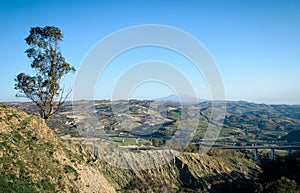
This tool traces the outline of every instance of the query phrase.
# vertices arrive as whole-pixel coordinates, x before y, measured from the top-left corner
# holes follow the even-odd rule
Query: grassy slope
[[[107,187],[108,191],[113,191],[106,182],[99,172],[91,168],[84,163],[84,155],[76,154],[69,150],[63,142],[45,125],[44,120],[39,118],[0,104],[0,185],[0,192],[80,192],[88,192],[102,188],[95,183],[91,184],[83,178],[96,178],[103,182]]]

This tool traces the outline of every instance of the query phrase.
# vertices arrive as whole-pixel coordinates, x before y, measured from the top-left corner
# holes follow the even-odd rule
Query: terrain
[[[240,152],[232,150],[226,150],[212,149],[205,153],[200,153],[194,143],[202,138],[208,124],[217,127],[219,123],[217,118],[209,119],[213,107],[217,113],[224,107],[222,102],[213,105],[209,102],[183,105],[176,103],[157,101],[144,101],[132,100],[130,101],[77,101],[73,103],[68,102],[59,114],[50,119],[45,121],[36,116],[36,109],[32,103],[8,103],[0,105],[0,181],[1,185],[0,192],[130,192],[298,192],[300,179],[300,164],[298,152],[294,152],[292,157],[281,156],[273,160],[269,159],[267,152],[260,152],[262,158],[257,162],[253,161],[251,150]],[[299,107],[295,106],[255,104],[239,101],[237,102],[227,102],[223,128],[216,143],[224,144],[229,143],[237,145],[259,143],[287,144],[300,142],[296,139],[290,140],[288,136],[299,130]],[[165,144],[172,142],[172,138],[177,131],[181,122],[192,120],[194,112],[199,112],[197,119],[198,125],[191,142],[183,152],[178,150],[181,144],[171,143],[171,148],[163,148]],[[109,157],[109,153],[116,157]],[[179,140],[185,141],[179,136]]]
[[[285,136],[292,132],[297,132],[300,128],[300,106],[294,105],[272,105],[258,104],[241,101],[214,102],[208,101],[195,104],[186,104],[182,105],[179,103],[160,101],[137,100],[121,101],[112,101],[104,100],[100,101],[83,101],[67,102],[63,109],[57,114],[46,122],[59,136],[69,135],[72,137],[115,137],[116,140],[121,140],[120,136],[130,138],[140,138],[147,141],[150,139],[169,139],[174,136],[179,126],[182,126],[183,122],[187,122],[187,125],[197,125],[191,133],[193,140],[202,140],[209,124],[213,129],[220,125],[221,127],[219,138],[221,143],[235,143],[249,145],[253,144],[278,143],[283,143],[292,142]],[[36,112],[35,106],[31,103],[7,103],[12,106],[31,114]],[[224,117],[221,116],[225,109]]]
[[[1,104],[0,109],[0,185],[1,183],[0,192],[77,192],[88,192],[104,190],[100,192],[114,192],[114,190],[100,172],[88,166],[85,162],[84,156],[75,152],[71,151],[67,144],[63,143],[52,130],[48,128],[43,119],[16,110]]]
[[[45,122],[40,118],[17,110],[13,108],[2,105],[0,107],[0,140],[1,144],[0,165],[1,172],[0,177],[1,185],[0,192],[113,192],[117,190],[124,191],[130,191],[155,192],[159,190],[162,192],[175,192],[189,190],[209,190],[212,186],[226,182],[231,182],[235,180],[255,178],[260,172],[260,168],[252,161],[244,158],[233,152],[229,152],[221,156],[202,155],[193,153],[184,153],[180,154],[171,160],[167,160],[166,164],[151,169],[137,170],[131,170],[116,168],[100,159],[97,159],[92,155],[90,147],[79,142],[71,144],[58,138],[54,132],[46,126]],[[156,154],[162,154],[167,153],[163,150],[154,152],[148,152],[147,155],[156,159]],[[146,160],[136,160],[137,164],[141,164]],[[128,159],[132,156],[128,155]]]

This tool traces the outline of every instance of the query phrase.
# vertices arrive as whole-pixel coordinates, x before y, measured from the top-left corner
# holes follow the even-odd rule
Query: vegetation
[[[21,72],[15,79],[15,88],[19,93],[15,96],[28,98],[37,105],[39,114],[43,119],[47,119],[54,114],[60,109],[67,98],[70,92],[65,93],[65,89],[61,87],[60,82],[63,77],[70,72],[75,71],[75,68],[66,62],[59,48],[59,43],[64,38],[59,28],[51,26],[42,27],[36,27],[31,28],[29,36],[25,40],[29,47],[25,52],[27,54],[28,58],[32,60],[31,66],[38,74],[31,76]],[[55,100],[59,100],[56,103]]]
[[[3,193],[13,192],[32,193],[36,193],[38,192],[35,187],[34,183],[30,177],[26,177],[22,176],[18,177],[16,175],[12,174],[8,175],[3,172],[1,172],[0,175],[0,184],[1,184],[0,188],[0,192]]]
[[[281,157],[271,160],[266,152],[260,152],[260,159],[257,163],[253,161],[253,152],[247,150],[239,152],[232,150],[211,149],[208,153],[199,153],[199,145],[193,142],[186,146],[179,141],[168,140],[180,122],[179,115],[189,119],[190,114],[187,109],[180,108],[175,104],[168,104],[164,120],[159,113],[153,114],[158,125],[164,122],[155,132],[146,136],[135,134],[136,124],[123,130],[115,124],[118,120],[111,115],[112,111],[108,101],[96,101],[96,109],[100,124],[96,126],[94,130],[90,129],[91,133],[97,133],[98,126],[104,129],[109,135],[109,142],[126,149],[126,145],[138,147],[129,151],[123,161],[129,163],[134,158],[134,164],[143,164],[148,163],[143,158],[156,159],[156,153],[163,154],[164,149],[152,150],[153,146],[158,147],[165,145],[172,147],[173,151],[185,149],[182,153],[166,163],[153,168],[138,170],[131,170],[116,168],[103,160],[95,158],[94,149],[76,140],[70,140],[68,146],[72,151],[50,130],[45,126],[41,126],[41,120],[1,104],[0,129],[0,183],[4,185],[0,191],[11,192],[75,192],[84,187],[91,192],[110,186],[115,190],[122,192],[208,192],[212,193],[225,192],[263,193],[268,192],[299,192],[300,167],[299,156],[294,150],[292,158]],[[235,145],[246,145],[256,140],[262,142],[270,140],[279,141],[276,135],[284,135],[289,132],[297,131],[299,124],[299,119],[286,116],[288,111],[284,110],[285,116],[278,109],[271,106],[240,102],[230,102],[223,131],[221,135],[225,137],[229,135],[235,136],[231,138],[224,138],[224,141],[239,140]],[[78,130],[74,118],[68,112],[72,110],[67,101],[66,106],[62,108],[63,114],[56,114],[47,121],[56,132],[62,135],[72,131],[75,135]],[[138,106],[131,109],[130,115],[144,124],[150,123],[146,113],[148,107],[152,102],[151,108],[158,112],[160,103],[148,101],[140,101],[134,100],[131,105]],[[202,112],[196,134],[200,138],[208,123],[207,117],[210,113],[208,102],[193,106]],[[91,180],[99,171],[109,182],[86,184],[80,187],[75,184],[84,179]],[[13,103],[17,108],[21,107],[33,112],[31,103]],[[128,108],[121,102],[114,102],[119,105],[121,115]],[[82,113],[91,109],[88,102],[83,101],[74,105],[85,103]],[[104,186],[91,190],[92,184],[106,184]],[[91,177],[81,173],[86,170],[94,172]],[[255,120],[261,123],[255,125]],[[139,124],[137,128],[144,128]],[[297,111],[295,106],[292,111]],[[104,154],[99,153],[99,158]],[[97,181],[102,176],[97,176]],[[278,127],[272,127],[276,123]],[[137,145],[135,139],[139,139]]]
[[[298,142],[300,139],[300,130],[295,130],[297,131],[292,131],[290,132],[286,135],[282,137],[282,139],[287,141],[290,142]]]
[[[1,104],[0,107],[0,182],[0,192],[65,192],[78,189],[73,182],[79,179],[80,174],[76,166],[80,165],[84,159],[67,148],[65,144],[44,124],[44,120],[40,118],[33,116],[27,114],[5,106]]]
[[[282,177],[276,181],[269,183],[266,184],[264,189],[257,189],[259,190],[256,192],[262,191],[260,192],[270,193],[268,192],[277,193],[293,193],[300,192],[300,189],[298,184],[293,180],[291,180],[283,176],[284,177]]]
[[[95,101],[95,105],[89,101],[83,101],[74,103],[66,102],[60,113],[55,114],[46,122],[58,135],[70,135],[74,137],[82,136],[87,137],[91,136],[102,137],[98,135],[98,129],[103,128],[108,134],[117,136],[121,133],[126,132],[126,136],[136,138],[144,138],[145,140],[154,139],[159,140],[159,143],[154,143],[159,146],[164,143],[165,139],[171,138],[180,125],[181,120],[192,121],[193,117],[189,111],[189,108],[199,110],[200,114],[197,128],[193,135],[193,140],[198,140],[204,137],[208,124],[215,125],[214,120],[210,119],[211,109],[211,102],[206,102],[189,106],[181,106],[179,104],[151,101],[141,101],[137,100],[127,101],[113,101],[113,102],[102,100],[104,101]],[[219,137],[224,138],[222,141],[235,142],[240,144],[249,145],[256,143],[284,143],[298,140],[294,131],[300,130],[300,119],[296,116],[300,111],[300,106],[272,105],[256,104],[239,101],[237,102],[227,102],[227,111],[222,129]],[[12,105],[25,111],[32,114],[37,110],[32,103],[13,103]],[[90,116],[90,111],[96,110],[95,117],[87,117],[84,119],[75,121],[73,113],[72,105],[79,106],[75,108],[82,110],[77,114],[83,117]],[[215,109],[221,108],[216,101]],[[86,128],[85,132],[77,128]],[[149,112],[149,106],[151,106],[151,115]],[[284,136],[291,132],[289,137]],[[127,121],[129,120],[137,120],[135,121]]]

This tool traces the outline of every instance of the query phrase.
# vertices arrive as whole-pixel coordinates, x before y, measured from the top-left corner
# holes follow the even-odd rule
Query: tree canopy
[[[70,72],[75,72],[75,68],[68,64],[60,51],[59,44],[63,39],[63,34],[59,28],[52,26],[43,27],[35,27],[31,28],[29,36],[25,40],[29,47],[25,52],[30,60],[31,58],[31,67],[35,70],[36,74],[32,76],[21,72],[15,79],[15,89],[19,92],[15,95],[18,97],[24,97],[29,99],[37,105],[39,109],[39,113],[42,118],[47,119],[58,111],[67,99],[70,92],[61,87],[61,81],[64,76]]]

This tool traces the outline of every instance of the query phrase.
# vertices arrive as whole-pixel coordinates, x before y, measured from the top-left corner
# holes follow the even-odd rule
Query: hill
[[[210,117],[213,109],[216,113],[224,108],[224,102],[214,101],[212,107],[212,101],[208,101],[197,104],[185,104],[181,105],[178,103],[162,101],[135,100],[125,101],[114,101],[101,100],[97,101],[75,101],[73,104],[68,101],[59,113],[47,121],[47,125],[56,132],[59,136],[70,135],[73,137],[77,137],[81,136],[86,137],[91,136],[98,137],[99,128],[112,136],[115,136],[125,132],[131,137],[138,137],[147,140],[150,138],[170,138],[176,131],[182,120],[190,121],[194,121],[193,112],[200,112],[199,116],[198,127],[194,134],[194,140],[203,139],[208,124],[216,124],[214,118]],[[226,112],[220,137],[229,142],[244,143],[251,145],[253,143],[262,143],[276,142],[280,143],[284,140],[282,137],[293,131],[300,130],[300,106],[294,105],[271,105],[251,103],[244,101],[225,101]],[[33,115],[36,111],[34,104],[30,103],[7,103],[7,105],[13,106]],[[74,114],[72,113],[77,110]]]
[[[295,130],[297,131],[292,131],[290,132],[286,135],[282,137],[282,139],[287,141],[291,143],[298,142],[299,142],[300,138],[300,130]]]
[[[145,169],[137,169],[131,170],[118,168],[111,165],[104,160],[99,151],[99,158],[95,159],[92,154],[89,145],[85,145],[78,141],[63,141],[50,129],[47,126],[43,120],[37,117],[0,104],[0,151],[0,192],[113,192],[117,190],[124,192],[168,192],[207,191],[220,192],[228,184],[234,184],[240,189],[247,185],[250,179],[256,179],[261,170],[251,159],[247,159],[237,153],[230,151],[213,151],[208,154],[190,153],[183,153],[179,154],[173,159],[152,169],[147,163],[148,159],[157,159],[157,154],[166,154],[169,150],[147,151],[142,151],[132,152],[123,158],[129,163],[139,167],[139,165],[144,165]],[[102,149],[106,148],[102,145]]]
[[[105,148],[111,148],[104,143],[92,144],[84,143],[84,140],[61,140],[40,118],[1,104],[0,105],[0,192],[103,192],[207,192],[213,193],[224,192],[267,192],[278,187],[282,190],[288,190],[299,191],[299,186],[294,179],[299,183],[299,167],[299,161],[292,159],[285,159],[273,162],[266,157],[263,165],[253,161],[251,152],[238,153],[234,151],[212,149],[207,154],[184,152],[180,153],[175,150],[171,150],[176,156],[162,164],[152,168],[151,161],[158,160],[161,155],[167,155],[171,151],[162,149],[154,150],[146,150],[138,149],[125,152],[120,149],[114,151],[116,157],[115,162],[121,162],[131,166],[131,169],[120,168],[105,159]],[[147,102],[135,101],[135,104],[147,105]],[[92,150],[97,146],[98,147],[97,156]],[[98,104],[98,108],[107,106]]]
[[[0,192],[29,192],[27,193],[37,192],[95,192],[99,190],[103,190],[103,192],[114,192],[114,190],[100,172],[92,168],[85,163],[85,156],[71,151],[51,129],[49,129],[43,120],[35,116],[30,115],[7,106],[0,104]]]

